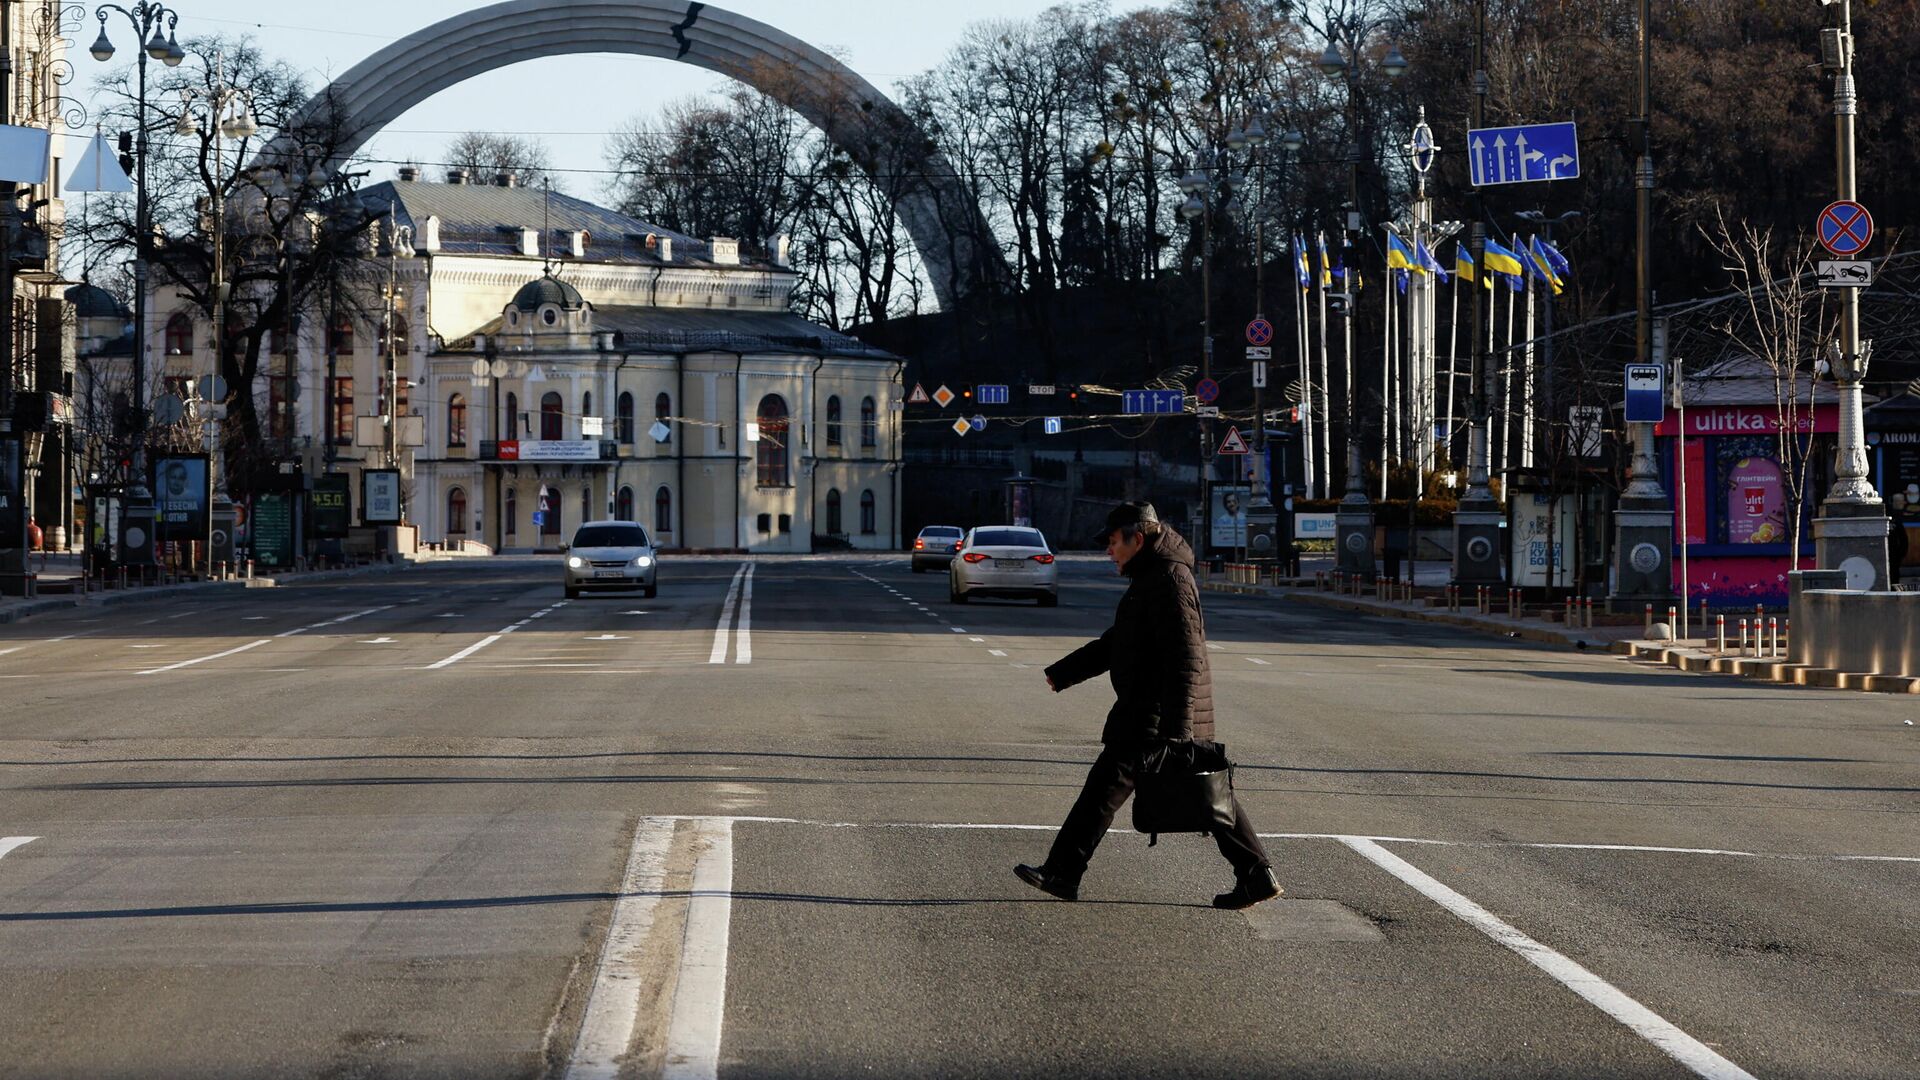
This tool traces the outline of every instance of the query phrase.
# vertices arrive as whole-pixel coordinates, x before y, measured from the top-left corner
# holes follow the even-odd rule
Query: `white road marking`
[[[284,631],[273,636],[277,638],[290,637],[310,630],[322,627],[336,625],[356,619],[366,615],[389,609],[395,605],[381,605],[376,607],[365,609],[335,618]]]
[[[752,660],[751,615],[755,564],[748,564],[747,571],[743,584],[738,624],[736,628],[736,664],[750,664]]]
[[[1254,664],[1264,666],[1271,666],[1269,661],[1256,657],[1245,657],[1245,659]]]
[[[138,644],[130,645],[129,648],[140,649],[144,649],[161,648],[165,646],[159,644],[149,643],[147,644]]]
[[[1371,840],[1355,837],[1341,839],[1347,846],[1547,974],[1648,1041],[1694,1073],[1709,1080],[1756,1080],[1753,1076],[1568,957],[1545,946]]]
[[[968,638],[970,642],[979,643],[983,643],[986,639],[983,637],[973,636]]]
[[[397,639],[383,636],[375,639],[368,639],[359,641],[358,643],[367,644],[383,644],[396,643]]]
[[[709,664],[725,664],[729,642],[728,633],[738,601],[742,579],[744,578],[749,564],[743,562],[735,573],[724,601],[709,659]]]
[[[455,613],[450,612],[438,614],[437,618],[460,618],[465,617],[463,613]]]
[[[0,655],[5,655],[20,651],[27,646],[15,646],[4,649],[0,649]]]
[[[966,634],[967,632],[964,628],[954,627],[950,627],[951,631],[955,633]]]
[[[217,653],[138,672],[141,676],[167,672],[234,655],[268,643],[273,639],[260,639],[249,643]]]
[[[182,618],[195,613],[199,609],[189,609],[179,613],[167,616],[166,619],[170,620]]]
[[[664,1077],[668,1080],[713,1080],[717,1077],[724,1013],[733,870],[732,823],[724,818],[707,818],[696,821],[695,841],[700,847],[694,868],[673,1008],[666,1035]]]
[[[625,635],[606,634],[587,637],[583,640],[594,641],[606,641],[624,640],[628,639]]]
[[[565,1080],[614,1080],[631,1041],[637,1018],[642,984],[642,958],[660,900],[674,827],[670,819],[644,818],[638,823],[576,1042],[565,1073]]]
[[[269,617],[262,615],[257,615],[255,616],[249,616],[243,617],[243,621],[263,621]]]
[[[994,649],[989,649],[989,654],[998,657],[1006,657],[1008,654],[1004,650]]]
[[[427,666],[426,670],[432,670],[444,668],[500,640],[505,634],[492,634],[480,641],[470,645],[450,656]]]
[[[0,837],[0,858],[14,850],[38,838],[31,836],[10,836],[8,837]]]
[[[1222,651],[1224,647],[1210,642],[1206,644],[1206,648],[1213,651]]]

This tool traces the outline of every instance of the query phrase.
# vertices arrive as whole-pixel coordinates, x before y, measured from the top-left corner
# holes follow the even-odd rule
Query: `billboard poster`
[[[204,540],[210,528],[210,491],[207,456],[176,454],[156,457],[153,465],[158,537],[169,540]]]
[[[1735,461],[1727,474],[1726,499],[1727,543],[1785,543],[1788,539],[1781,468],[1773,459],[1755,456]]]
[[[399,524],[401,520],[400,502],[401,480],[399,469],[363,470],[362,478],[363,525]]]
[[[259,565],[276,567],[292,565],[294,558],[294,522],[292,496],[282,493],[262,493],[255,496],[250,517],[253,558]]]
[[[314,477],[311,498],[313,536],[324,539],[338,539],[347,537],[351,523],[350,477],[343,473],[333,473]]]
[[[24,549],[26,534],[25,480],[22,439],[16,435],[0,436],[0,549]]]
[[[1521,587],[1569,587],[1572,583],[1572,569],[1568,560],[1574,522],[1575,499],[1534,493],[1515,494],[1511,500],[1511,535],[1512,549],[1510,563],[1514,585]]]
[[[1211,489],[1210,526],[1210,545],[1215,548],[1234,548],[1246,545],[1246,510],[1251,488],[1240,485],[1216,485]]]

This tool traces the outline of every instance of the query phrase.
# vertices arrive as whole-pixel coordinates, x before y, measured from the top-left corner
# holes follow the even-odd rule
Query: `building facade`
[[[783,238],[770,241],[767,260],[744,258],[736,240],[690,238],[570,197],[522,187],[503,175],[495,184],[424,182],[404,178],[368,187],[359,197],[392,220],[372,254],[378,293],[347,311],[310,313],[262,370],[293,375],[260,380],[254,395],[268,437],[283,440],[308,473],[400,468],[407,517],[423,541],[510,551],[554,549],[584,520],[618,518],[645,522],[669,549],[800,553],[824,547],[899,547],[901,358],[793,315],[787,307],[797,277],[782,261]],[[212,368],[211,329],[204,314],[165,288],[155,296],[145,334],[173,384]]]

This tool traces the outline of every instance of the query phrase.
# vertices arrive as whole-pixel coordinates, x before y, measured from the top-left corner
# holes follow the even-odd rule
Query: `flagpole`
[[[1522,357],[1523,363],[1521,381],[1520,468],[1531,469],[1534,463],[1534,448],[1533,443],[1535,420],[1534,414],[1535,328],[1535,302],[1534,275],[1530,275],[1526,282],[1525,349]]]
[[[1295,341],[1302,389],[1301,398],[1301,436],[1302,479],[1305,499],[1315,498],[1315,484],[1316,468],[1314,438],[1314,381],[1308,347],[1309,319],[1306,287],[1295,288],[1296,328]],[[1304,255],[1304,240],[1296,234],[1294,248],[1296,269]]]
[[[1456,266],[1451,292],[1446,390],[1446,417],[1448,421],[1446,428],[1445,454],[1450,470],[1455,464],[1453,441],[1457,426],[1456,401],[1457,365],[1457,338],[1459,307],[1459,288],[1460,276]]]
[[[1322,435],[1320,442],[1321,460],[1320,474],[1324,497],[1331,498],[1331,457],[1330,372],[1331,368],[1327,325],[1328,305],[1327,288],[1330,272],[1327,261],[1323,232],[1319,237],[1320,271],[1315,277],[1319,303],[1319,372],[1320,376]]]
[[[1388,476],[1391,461],[1390,456],[1394,433],[1398,423],[1395,405],[1397,366],[1393,344],[1393,332],[1395,321],[1394,287],[1390,279],[1394,271],[1390,269],[1385,273],[1389,279],[1382,288],[1384,305],[1382,364],[1382,407],[1380,415],[1380,429],[1381,457],[1379,483],[1379,499],[1383,501],[1388,498]],[[1350,282],[1353,269],[1348,267]]]

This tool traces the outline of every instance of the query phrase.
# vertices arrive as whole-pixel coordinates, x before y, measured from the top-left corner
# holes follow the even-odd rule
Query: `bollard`
[[[1649,639],[1652,637],[1651,632],[1653,612],[1653,605],[1649,602],[1644,605],[1643,630],[1643,636]]]
[[[1576,608],[1575,598],[1570,595],[1565,600],[1565,609],[1563,615],[1563,625],[1569,628],[1575,626]]]
[[[1768,620],[1769,646],[1768,655],[1776,659],[1781,656],[1780,645],[1779,618],[1770,616]]]
[[[250,558],[246,562],[246,579],[250,581],[254,576],[254,560]]]
[[[1716,651],[1720,654],[1724,655],[1726,651],[1726,616],[1724,614],[1716,616],[1716,634],[1717,642]]]
[[[1676,607],[1671,605],[1667,608],[1667,615],[1670,639],[1677,643],[1679,639],[1679,626]]]
[[[1739,619],[1738,632],[1738,655],[1745,656],[1748,648],[1748,626],[1749,620],[1744,616]]]

